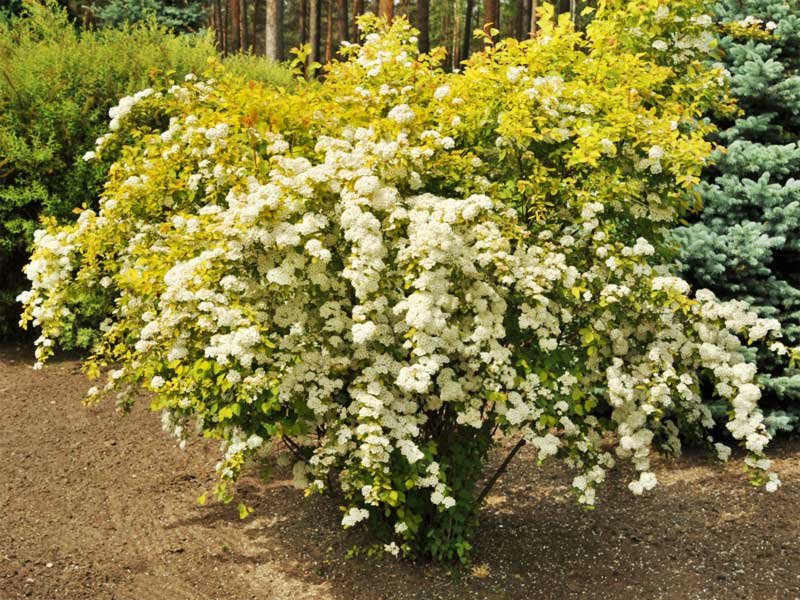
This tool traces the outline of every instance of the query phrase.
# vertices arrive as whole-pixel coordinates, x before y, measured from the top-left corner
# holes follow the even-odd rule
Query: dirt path
[[[634,499],[617,476],[602,489],[602,504],[591,513],[574,506],[568,487],[572,476],[556,466],[536,469],[527,454],[518,459],[488,503],[478,534],[472,570],[343,558],[354,537],[339,530],[337,509],[324,500],[304,500],[280,472],[269,484],[247,477],[239,487],[247,503],[257,508],[252,518],[241,522],[234,506],[196,506],[194,500],[205,488],[217,456],[214,445],[198,439],[181,452],[161,431],[159,419],[142,404],[128,417],[117,416],[110,402],[92,410],[79,403],[88,385],[74,361],[55,362],[43,371],[32,371],[28,352],[6,347],[0,355],[0,600],[31,598],[38,600],[114,600],[376,599],[647,598],[800,599],[800,442],[785,442],[772,451],[785,486],[772,496],[748,487],[738,458],[722,470],[698,455],[659,464],[656,470],[662,485],[644,498]]]

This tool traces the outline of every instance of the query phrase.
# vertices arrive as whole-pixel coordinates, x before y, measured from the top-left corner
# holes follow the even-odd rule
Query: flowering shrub
[[[678,453],[682,434],[704,440],[712,419],[699,394],[699,373],[707,374],[730,407],[729,431],[746,447],[753,481],[774,491],[780,482],[762,453],[768,440],[757,405],[756,369],[744,359],[740,333],[785,355],[777,321],[759,318],[740,302],[720,303],[709,291],[695,294],[670,271],[664,232],[691,204],[684,189],[693,185],[709,149],[700,115],[723,94],[721,73],[702,69],[712,35],[694,3],[604,2],[585,34],[573,32],[566,20],[553,28],[545,8],[541,36],[528,42],[504,41],[473,57],[460,74],[440,71],[441,53],[418,56],[412,30],[400,19],[390,28],[366,16],[366,43],[344,49],[350,59],[332,67],[325,82],[287,94],[218,73],[213,80],[190,79],[164,94],[146,92],[122,101],[96,154],[122,134],[133,139],[111,170],[99,211],[84,210],[74,225],[39,230],[27,272],[33,288],[22,295],[26,321],[41,328],[36,357],[44,362],[73,312],[75,294],[93,294],[109,313],[87,368],[92,376],[112,367],[107,384],[90,391],[90,401],[114,393],[121,408],[130,406],[139,387],[151,390],[165,427],[184,443],[193,430],[223,440],[216,494],[226,502],[246,461],[281,440],[296,458],[294,477],[310,493],[329,491],[343,496],[345,528],[367,522],[387,552],[465,559],[487,451],[509,437],[533,444],[540,460],[558,456],[577,471],[573,484],[577,500],[589,506],[615,459],[629,460],[638,472],[628,487],[637,495],[657,484],[649,465],[652,450]],[[731,450],[717,443],[715,452],[724,460]]]
[[[13,301],[26,285],[22,270],[30,251],[39,216],[43,214],[63,221],[74,220],[73,210],[85,203],[95,208],[108,168],[119,157],[109,145],[101,160],[86,162],[80,158],[94,146],[94,140],[106,130],[106,114],[121,95],[130,94],[147,86],[166,89],[173,79],[204,68],[218,56],[208,36],[177,36],[151,21],[129,27],[79,31],[57,0],[28,1],[20,15],[4,20],[0,14],[0,213],[0,339],[18,335],[19,305]],[[292,81],[288,70],[266,60],[241,56],[224,59],[228,68],[246,77],[283,86]],[[61,347],[86,347],[92,342],[92,328],[103,316],[88,300],[59,339]]]

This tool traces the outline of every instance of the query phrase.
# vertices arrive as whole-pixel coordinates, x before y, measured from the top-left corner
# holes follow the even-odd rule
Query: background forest
[[[537,28],[534,9],[542,2],[530,0],[389,0],[94,0],[59,0],[74,19],[86,25],[115,25],[142,20],[154,14],[160,23],[179,32],[190,32],[210,27],[215,33],[217,46],[225,52],[248,51],[278,60],[286,59],[289,49],[308,43],[311,60],[329,63],[341,41],[354,41],[357,37],[356,17],[369,11],[389,18],[405,14],[420,32],[419,43],[421,52],[439,46],[447,48],[449,67],[454,68],[471,53],[480,47],[471,32],[489,22],[499,31],[498,37],[513,37],[524,40]],[[579,21],[582,8],[595,3],[578,0],[560,0],[556,14],[570,12],[574,21]],[[11,11],[19,11],[22,4],[21,0],[11,0]]]

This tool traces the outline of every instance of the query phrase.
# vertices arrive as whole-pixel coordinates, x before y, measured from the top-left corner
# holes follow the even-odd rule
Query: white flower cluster
[[[111,131],[119,130],[121,122],[130,112],[137,103],[143,99],[153,95],[155,93],[153,89],[148,88],[137,92],[131,96],[126,96],[121,98],[116,106],[110,108],[108,112],[110,118],[109,127]]]

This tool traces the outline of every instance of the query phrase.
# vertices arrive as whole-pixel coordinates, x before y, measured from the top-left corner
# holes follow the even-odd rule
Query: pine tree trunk
[[[213,7],[213,25],[215,33],[215,43],[218,50],[223,53],[225,52],[224,35],[225,24],[223,18],[222,11],[221,0],[214,0]]]
[[[500,24],[499,19],[499,0],[484,0],[484,25],[491,24],[491,27],[498,29]]]
[[[461,54],[462,59],[464,60],[469,59],[471,42],[472,39],[473,25],[472,19],[474,10],[474,0],[466,0],[466,5],[463,37],[462,41]]]
[[[334,0],[327,0],[327,19],[325,53],[325,60],[326,64],[332,62],[333,52],[333,16]]]
[[[240,0],[229,0],[228,4],[230,17],[230,31],[228,51],[232,53],[237,52],[241,49],[241,40],[240,33],[241,23]]]
[[[452,60],[452,56],[455,52],[455,48],[449,45],[452,33],[451,30],[451,11],[448,6],[445,10],[442,11],[442,20],[441,33],[443,41],[450,57]]]
[[[524,34],[524,20],[525,4],[524,0],[518,0],[515,7],[513,26],[513,34],[515,39],[521,40]]]
[[[248,9],[247,0],[240,0],[239,9],[240,7],[240,35],[241,47],[243,51],[249,51],[251,43],[248,36]]]
[[[430,0],[418,0],[416,10],[416,26],[419,32],[418,46],[421,53],[428,53],[430,50]]]
[[[251,46],[256,53],[260,53],[263,49],[266,55],[266,27],[263,28],[263,36],[261,35],[262,31],[262,25],[265,25],[267,21],[266,16],[266,0],[255,0],[255,1],[249,36]]]
[[[461,50],[459,45],[461,28],[460,2],[458,0],[454,0],[452,5],[453,15],[453,33],[452,37],[453,57],[453,61],[452,66],[453,70],[458,69],[462,61]]]
[[[308,0],[300,0],[299,7],[299,20],[300,42],[302,44],[308,43],[308,30],[307,26],[308,18]]]
[[[520,25],[519,35],[518,39],[522,41],[530,38],[531,31],[532,11],[533,0],[523,0],[520,10],[519,27]]]
[[[348,0],[337,0],[337,32],[339,44],[343,41],[349,41],[350,37],[349,32],[348,5]]]
[[[537,13],[538,7],[538,0],[531,0],[530,28],[531,35],[536,35],[538,28],[538,17]]]
[[[363,0],[354,0],[353,5],[352,35],[352,40],[357,42],[360,38],[357,21],[358,17],[363,13]]]
[[[279,61],[283,59],[283,0],[266,0],[265,35],[265,54],[268,59]]]
[[[322,57],[320,52],[321,48],[321,0],[308,0],[309,4],[309,42],[311,46],[310,59],[313,62],[321,62]]]
[[[388,22],[392,21],[394,14],[394,0],[379,0],[379,16],[386,18]]]
[[[225,55],[229,54],[230,50],[229,25],[230,18],[227,1],[222,6],[221,34],[222,36],[222,50]]]

